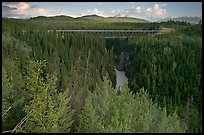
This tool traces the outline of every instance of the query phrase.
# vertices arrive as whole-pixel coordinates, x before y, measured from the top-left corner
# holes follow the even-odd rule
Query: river
[[[128,81],[128,78],[126,76],[124,71],[119,71],[116,69],[115,68],[116,74],[116,90],[120,89],[121,90],[126,82]]]
[[[121,90],[126,82],[128,81],[128,79],[125,74],[125,71],[124,71],[127,67],[127,65],[129,58],[127,54],[128,53],[121,52],[120,56],[119,57],[119,63],[117,64],[115,69],[116,73],[116,90],[119,90],[117,89]]]

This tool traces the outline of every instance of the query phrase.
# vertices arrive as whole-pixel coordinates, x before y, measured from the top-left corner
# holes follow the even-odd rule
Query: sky
[[[125,17],[123,16],[139,18],[149,20],[156,19],[160,19],[170,17],[193,16],[202,16],[202,2],[2,2],[2,17],[15,18],[25,19],[27,18],[39,16],[49,16],[64,15],[74,17],[78,17],[86,15],[91,15],[93,14],[106,17],[111,17],[116,16]]]

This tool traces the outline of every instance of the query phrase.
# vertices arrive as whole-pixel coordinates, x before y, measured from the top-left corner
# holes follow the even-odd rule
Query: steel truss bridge
[[[57,32],[64,35],[64,34],[73,33],[73,34],[76,33],[87,33],[104,38],[127,38],[138,35],[151,34],[155,34],[159,32],[159,30],[56,30],[56,32]]]

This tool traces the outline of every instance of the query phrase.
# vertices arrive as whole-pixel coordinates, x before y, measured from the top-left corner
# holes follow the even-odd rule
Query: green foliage
[[[5,68],[8,75],[4,80],[7,81],[7,77],[10,81],[13,88],[9,91],[13,97],[8,103],[15,103],[16,107],[9,118],[7,119],[5,123],[13,126],[5,129],[11,129],[29,112],[29,108],[26,113],[22,110],[24,105],[29,104],[30,100],[38,100],[39,96],[37,93],[49,94],[51,95],[44,99],[40,102],[44,102],[50,99],[54,93],[69,91],[70,95],[70,107],[75,110],[74,117],[74,122],[72,125],[72,132],[76,132],[75,127],[78,128],[78,120],[88,92],[94,89],[97,81],[108,72],[111,72],[111,76],[112,80],[115,80],[115,76],[113,64],[113,60],[111,59],[110,54],[105,48],[105,43],[103,39],[93,38],[87,34],[69,35],[62,37],[54,33],[48,33],[44,31],[34,31],[30,30],[28,33],[23,32],[19,29],[4,31],[3,36],[3,65]],[[55,74],[56,79],[55,83],[50,83],[47,74]],[[10,119],[15,120],[15,123],[8,123],[7,121],[11,121]],[[42,106],[41,111],[45,110],[47,108]],[[43,60],[46,60],[46,67]],[[10,84],[6,82],[5,86]],[[68,131],[68,128],[63,130]],[[42,131],[42,128],[37,130]],[[33,61],[39,61],[36,63]],[[16,113],[18,115],[12,115]],[[101,58],[101,60],[97,59]]]
[[[86,133],[84,132],[88,133],[99,132],[97,125],[98,125],[98,120],[94,109],[92,105],[91,100],[90,98],[87,98],[85,103],[84,108],[81,115],[80,119],[79,130],[78,128],[79,132]]]
[[[31,51],[28,46],[24,43],[13,37],[8,33],[3,33],[2,36],[2,58],[2,85],[3,89],[2,94],[3,109],[2,111],[8,110],[10,106],[11,108],[3,117],[3,124],[2,129],[5,130],[9,130],[15,127],[15,123],[16,124],[21,120],[24,115],[25,114],[21,111],[23,107],[26,102],[25,100],[26,98],[26,93],[24,89],[25,85],[24,75],[23,72],[24,64],[26,63],[28,56],[28,52],[27,50]]]
[[[160,24],[156,23],[150,23],[144,20],[127,18],[121,18],[115,19],[111,18],[101,19],[93,19],[75,18],[59,16],[58,16],[56,17],[39,17],[28,19],[29,20],[12,19],[2,18],[2,23],[4,27],[3,31],[10,30],[14,32],[15,32],[16,29],[20,29],[24,31],[29,30],[48,30],[67,29],[158,29]]]
[[[127,46],[128,54],[130,57],[130,64],[127,70],[130,81],[129,86],[134,93],[138,92],[134,90],[136,90],[143,87],[147,90],[154,102],[158,102],[160,106],[167,107],[167,114],[172,114],[177,107],[178,110],[182,109],[181,106],[185,106],[188,99],[192,96],[195,98],[193,104],[198,110],[201,110],[201,99],[201,94],[199,97],[198,93],[201,93],[201,79],[196,75],[201,74],[201,55],[202,41],[200,31],[202,26],[197,25],[193,25],[185,26],[176,32],[164,35],[158,35],[153,37],[149,36],[140,37],[136,37],[129,39],[129,43]],[[188,122],[193,123],[193,121],[201,117],[201,111],[198,113],[200,114],[195,114],[197,118]],[[188,31],[195,27],[194,31],[191,35]],[[180,117],[183,112],[178,111]],[[183,119],[185,117],[181,117]]]
[[[67,92],[65,92],[57,93],[56,88],[56,82],[57,80],[55,76],[50,76],[46,83],[41,74],[43,73],[42,69],[45,65],[45,61],[31,61],[28,67],[27,86],[30,102],[27,106],[26,104],[25,109],[26,113],[29,113],[32,109],[33,111],[30,115],[26,124],[22,132],[41,132],[46,133],[57,132],[68,132],[70,131],[70,127],[72,123],[72,117],[73,111],[72,111],[68,108],[68,104],[70,99],[70,97]]]
[[[197,36],[202,36],[202,24],[194,24],[196,25],[192,25],[183,29],[180,30],[181,32],[187,35],[192,36],[196,35]]]
[[[2,127],[2,131],[11,130],[28,114],[28,119],[17,128],[17,132],[60,132],[64,133],[71,132],[151,132],[202,132],[202,103],[201,72],[202,24],[192,25],[182,22],[150,23],[136,23],[131,20],[124,21],[122,17],[118,20],[104,19],[78,19],[62,16],[56,17],[38,17],[27,20],[11,19],[2,18],[2,110],[3,114],[11,105],[11,109],[3,116]],[[164,27],[172,28],[176,31],[168,34],[160,35],[137,36],[127,40],[127,39],[104,40],[89,34],[73,34],[61,35],[51,30],[63,29],[160,29]],[[114,89],[116,82],[114,66],[118,63],[121,52],[125,53],[129,56],[128,67],[126,69],[129,81],[129,89],[127,85],[117,94]],[[142,89],[143,87],[148,91],[146,92]],[[188,100],[193,96],[193,100]],[[181,122],[185,127],[181,127]],[[107,78],[111,78],[110,82]]]
[[[132,132],[161,133],[184,132],[184,130],[181,126],[181,123],[175,112],[172,116],[168,116],[165,110],[160,109],[160,107],[152,102],[147,93],[142,89],[137,93],[135,95],[130,93],[127,84],[121,91],[121,93],[115,93],[113,88],[109,84],[109,82],[105,77],[103,82],[101,81],[97,87],[96,92],[90,94],[90,96],[85,104],[84,109],[81,115],[80,124],[80,132],[110,132],[117,133],[126,132],[124,133]],[[100,116],[104,109],[101,109],[101,108],[105,107],[109,109],[103,112],[104,118]],[[101,110],[100,113],[97,113],[97,110],[100,108]],[[96,99],[100,99],[97,103]],[[108,104],[104,106],[104,102]],[[96,126],[99,124],[101,126]],[[107,98],[109,101],[107,102]]]
[[[3,68],[2,69],[2,113],[3,115],[10,106],[11,106],[10,99],[13,96],[11,92],[12,92],[11,89],[12,85],[11,87],[11,83],[8,77],[6,70]],[[6,115],[3,117],[4,120]]]

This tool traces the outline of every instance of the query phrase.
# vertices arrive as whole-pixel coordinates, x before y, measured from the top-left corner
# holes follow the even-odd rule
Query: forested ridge
[[[202,39],[202,24],[193,25],[182,22],[144,23],[122,22],[119,23],[88,20],[82,19],[78,20],[71,18],[61,17],[45,18],[41,17],[27,20],[10,19],[2,18],[2,132],[56,133],[81,132],[114,132],[165,133],[181,132],[202,133],[202,87],[201,83],[202,73],[201,59]],[[62,36],[54,31],[47,30],[66,29],[161,29],[164,27],[171,28],[175,30],[167,34],[154,35],[143,35],[132,37],[128,39],[103,39],[99,37],[87,34],[66,34]],[[116,80],[115,67],[121,52],[127,53],[129,57],[129,61],[126,69],[126,73],[129,80],[123,89],[118,92],[115,90]]]

